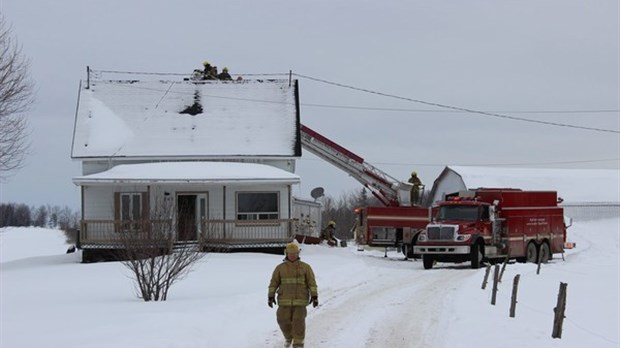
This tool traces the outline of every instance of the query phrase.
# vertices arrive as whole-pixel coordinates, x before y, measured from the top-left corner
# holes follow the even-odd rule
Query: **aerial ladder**
[[[379,200],[386,206],[411,206],[410,195],[412,184],[401,182],[372,165],[364,161],[364,159],[313,130],[304,125],[301,125],[301,143],[303,147],[322,159],[330,163],[344,171],[359,182],[365,187]]]

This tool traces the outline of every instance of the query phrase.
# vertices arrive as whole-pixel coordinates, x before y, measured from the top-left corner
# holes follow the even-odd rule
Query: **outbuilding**
[[[470,189],[483,188],[516,188],[526,190],[557,191],[562,200],[562,205],[565,209],[565,214],[575,219],[593,219],[620,216],[620,171],[608,169],[552,169],[530,168],[509,168],[466,166],[446,166],[434,182],[429,198],[431,202],[442,200],[449,194]]]

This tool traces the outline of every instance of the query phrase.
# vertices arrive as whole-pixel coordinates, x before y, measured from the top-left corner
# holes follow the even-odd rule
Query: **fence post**
[[[509,258],[507,255],[506,258],[502,266],[502,267],[499,277],[499,282],[503,281],[502,280],[503,275],[507,264],[509,260]]]
[[[560,286],[558,296],[557,304],[554,310],[555,315],[554,316],[554,321],[552,334],[552,338],[561,338],[562,332],[563,319],[565,318],[566,297],[567,283],[560,282]]]
[[[518,286],[520,278],[520,274],[518,274],[514,277],[513,284],[512,294],[511,301],[510,312],[509,316],[512,318],[516,317],[515,316],[517,299]]]
[[[491,304],[494,305],[496,304],[496,296],[498,288],[499,272],[499,265],[496,264],[494,270],[494,277],[492,295]]]
[[[484,290],[486,287],[488,280],[488,278],[490,271],[491,266],[489,265],[487,265],[486,268],[485,275],[483,279],[483,282],[481,288],[482,289]]]

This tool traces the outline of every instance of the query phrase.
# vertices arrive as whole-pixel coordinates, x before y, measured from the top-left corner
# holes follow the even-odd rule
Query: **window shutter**
[[[120,203],[120,192],[114,192],[114,231],[116,232],[120,232],[120,225],[121,227],[120,220],[120,208],[121,210]]]
[[[147,189],[147,192],[145,192],[141,193],[142,216],[142,228],[144,232],[150,232],[151,228],[151,221],[149,203],[149,192]]]

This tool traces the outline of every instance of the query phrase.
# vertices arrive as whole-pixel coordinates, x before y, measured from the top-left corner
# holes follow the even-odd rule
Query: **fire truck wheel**
[[[539,254],[540,252],[540,262],[542,263],[546,263],[549,261],[551,253],[550,255],[550,252],[549,245],[545,242],[543,242],[540,247]]]
[[[471,246],[470,254],[471,264],[471,268],[473,269],[479,269],[482,262],[483,256],[480,244],[476,243]]]
[[[430,269],[433,267],[434,261],[433,257],[432,257],[429,255],[424,255],[422,256],[423,260],[423,265],[424,269]]]
[[[526,252],[526,262],[537,263],[537,257],[538,252],[536,244],[534,242],[530,242],[527,247]]]

